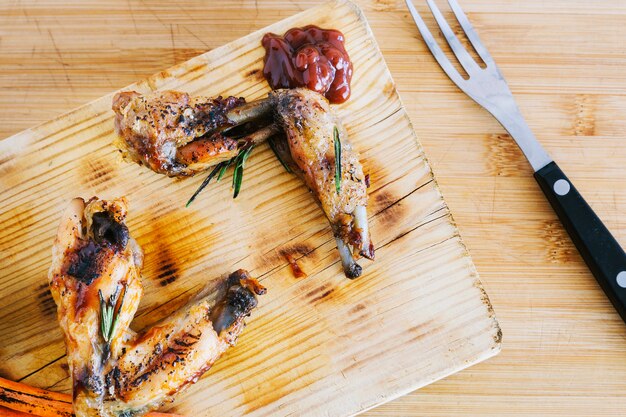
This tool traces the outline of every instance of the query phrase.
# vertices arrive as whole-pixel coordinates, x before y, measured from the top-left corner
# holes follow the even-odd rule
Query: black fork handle
[[[622,318],[626,323],[626,254],[617,241],[554,161],[535,172],[534,176],[587,265],[599,284]]]

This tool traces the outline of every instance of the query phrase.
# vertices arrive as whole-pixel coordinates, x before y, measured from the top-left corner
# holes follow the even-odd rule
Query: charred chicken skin
[[[134,92],[119,93],[114,100],[117,129],[121,136],[119,147],[132,159],[142,163],[155,171],[171,175],[190,175],[232,158],[252,143],[271,140],[278,155],[306,184],[320,205],[332,227],[346,276],[353,278],[360,276],[363,270],[356,260],[361,257],[374,260],[374,247],[370,237],[367,215],[367,182],[358,154],[350,143],[345,129],[323,95],[305,88],[273,90],[267,98],[248,103],[233,101],[226,105],[217,105],[214,112],[203,112],[192,120],[210,119],[199,128],[188,135],[190,117],[184,116],[190,103],[209,103],[211,98],[189,98],[188,94],[169,91],[142,96]],[[227,134],[235,127],[253,122],[266,122],[265,126],[236,139]],[[174,162],[159,165],[151,155],[165,155]],[[158,122],[145,124],[143,115],[147,112]],[[171,108],[177,108],[174,116],[168,116]],[[172,107],[171,103],[178,100],[182,104]],[[135,109],[151,107],[150,111]],[[146,148],[155,150],[146,154]],[[340,174],[336,173],[336,167],[340,167]],[[221,102],[219,97],[214,103]]]
[[[229,346],[233,345],[244,327],[244,319],[257,304],[255,296],[265,291],[245,270],[236,271],[226,279],[207,287],[184,307],[143,333],[138,335],[129,328],[140,301],[142,290],[140,274],[143,258],[141,248],[130,235],[125,222],[127,207],[125,199],[107,201],[95,199],[86,202],[81,199],[73,199],[63,215],[53,248],[53,259],[49,274],[50,289],[57,306],[59,322],[65,336],[68,361],[73,383],[73,405],[76,416],[121,417],[140,416],[168,401],[207,371]]]

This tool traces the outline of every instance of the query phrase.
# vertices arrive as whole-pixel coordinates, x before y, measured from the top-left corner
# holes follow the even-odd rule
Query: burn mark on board
[[[179,269],[177,260],[169,245],[166,235],[166,229],[157,221],[154,225],[150,239],[153,242],[160,242],[156,245],[150,245],[145,247],[147,252],[155,252],[155,256],[159,258],[156,263],[149,272],[144,275],[152,278],[164,287],[176,281],[179,274]]]
[[[95,187],[112,180],[114,176],[115,168],[108,163],[101,159],[89,160],[91,159],[85,159],[80,168],[80,178],[83,183],[84,184],[91,187]]]
[[[347,323],[348,326],[354,325],[358,325],[362,323],[371,316],[371,312],[367,310],[367,306],[365,302],[360,302],[355,305],[348,310],[349,320]]]
[[[433,319],[430,319],[411,327],[407,329],[406,333],[412,335],[411,342],[420,340],[429,335],[439,332],[443,329],[444,325],[437,325]]]
[[[151,211],[139,215],[136,220],[143,224],[147,224],[143,234],[136,239],[145,250],[147,263],[144,267],[144,276],[151,278],[158,284],[163,287],[167,286],[175,282],[181,275],[189,261],[197,258],[196,253],[206,253],[206,244],[197,236],[207,236],[213,226],[205,216],[197,215],[193,212],[176,209],[176,203],[163,198],[162,202],[151,204]],[[154,218],[154,212],[159,212],[158,216]]]
[[[304,297],[306,299],[312,304],[314,304],[324,299],[329,297],[336,290],[333,286],[329,284],[324,284],[306,293]]]
[[[37,304],[43,314],[47,316],[49,315],[54,316],[56,311],[56,305],[53,299],[48,283],[40,284],[36,289]]]
[[[205,70],[207,68],[207,64],[203,62],[201,63],[199,63],[199,64],[189,68],[186,72],[186,75],[188,75],[196,72],[201,70]]]
[[[365,309],[366,309],[366,305],[363,303],[358,303],[349,310],[349,314],[356,314]]]
[[[159,262],[159,273],[157,277],[161,286],[166,286],[176,281],[179,271],[175,263],[170,258],[166,257]]]
[[[386,190],[381,190],[381,191],[374,193],[370,196],[370,204],[372,207],[372,212],[383,227],[390,228],[398,223],[406,214],[407,208],[402,201],[406,197],[398,197]]]
[[[254,79],[258,81],[264,80],[264,78],[260,68],[257,68],[250,71],[245,74],[245,78],[250,79]]]

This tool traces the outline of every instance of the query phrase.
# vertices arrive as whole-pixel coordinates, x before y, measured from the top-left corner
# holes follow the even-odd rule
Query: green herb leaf
[[[287,172],[292,173],[291,169],[281,157],[277,150],[276,145],[274,142],[273,138],[268,139],[268,141],[270,147],[279,161]]]
[[[109,307],[107,302],[105,302],[101,290],[99,290],[100,304],[100,322],[101,332],[104,340],[108,343],[109,339],[108,338],[110,331],[111,324]]]
[[[186,207],[190,207],[189,206],[195,199],[200,192],[209,184],[211,180],[223,167],[225,163],[226,162],[222,162],[218,164],[217,164],[208,176],[194,193],[191,197],[186,204]]]
[[[117,312],[115,315],[114,320],[112,317],[112,324],[109,336],[109,339],[111,339],[117,327],[119,320],[119,314],[123,305],[126,294],[126,290],[125,289],[122,295]],[[115,307],[115,302],[112,306],[111,310],[111,314],[113,315]],[[116,300],[117,298],[117,291],[116,293]]]
[[[237,156],[235,160],[235,166],[233,176],[233,187],[234,191],[233,194],[233,198],[237,198],[239,194],[241,188],[243,177],[243,173],[245,166],[245,164],[254,146],[253,145],[241,151]]]
[[[100,306],[100,318],[101,322],[100,324],[102,336],[107,345],[107,350],[119,320],[119,311],[121,310],[126,292],[125,290],[116,314],[115,310],[120,290],[119,286],[113,295],[111,295],[108,301],[105,301],[101,290],[99,290]]]
[[[216,182],[219,182],[221,180],[234,158],[229,159],[229,160],[222,163],[223,165],[220,170],[216,180]]]
[[[242,148],[236,156],[226,161],[217,164],[186,204],[187,208],[194,201],[197,196],[210,182],[217,174],[216,181],[220,181],[225,174],[229,166],[235,164],[233,176],[234,199],[238,196],[241,187],[241,183],[243,175],[243,169],[254,145]]]
[[[334,140],[335,162],[335,188],[338,195],[341,189],[342,170],[341,155],[341,143],[337,126],[334,126],[333,135],[334,133]]]

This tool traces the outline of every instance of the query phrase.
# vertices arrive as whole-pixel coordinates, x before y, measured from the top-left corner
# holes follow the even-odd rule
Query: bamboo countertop
[[[424,45],[402,1],[398,0],[358,1],[370,23],[442,189],[492,301],[505,336],[501,355],[366,413],[370,416],[622,415],[626,405],[626,328],[591,276],[533,180],[531,169],[501,128],[486,112],[463,95],[444,75]],[[49,2],[23,1],[0,4],[0,137],[6,137],[101,96],[318,3],[311,1],[242,1],[210,4],[206,2],[96,1]],[[530,126],[617,238],[626,247],[626,220],[619,218],[626,210],[626,149],[623,145],[626,128],[626,52],[623,41],[626,35],[626,3],[604,0],[595,2],[555,0],[518,2],[510,0],[465,0],[462,4],[508,81]]]

